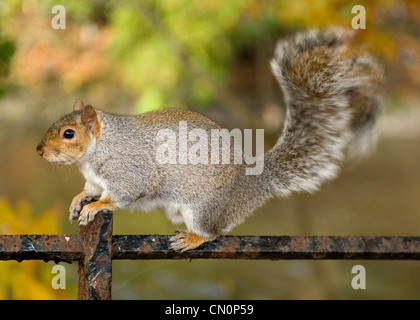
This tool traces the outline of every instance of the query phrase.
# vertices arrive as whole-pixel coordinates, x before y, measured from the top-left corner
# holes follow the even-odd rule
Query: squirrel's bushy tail
[[[351,43],[351,32],[340,29],[330,30],[323,32],[316,30],[297,35],[292,41],[282,41],[278,43],[271,65],[273,72],[283,91],[287,108],[285,122],[282,134],[273,149],[265,155],[265,165],[263,175],[269,177],[260,177],[266,181],[272,181],[266,190],[272,195],[285,195],[292,191],[315,191],[323,181],[334,178],[346,153],[355,156],[365,153],[375,139],[375,124],[379,108],[375,88],[382,75],[382,71],[372,58],[355,50]]]

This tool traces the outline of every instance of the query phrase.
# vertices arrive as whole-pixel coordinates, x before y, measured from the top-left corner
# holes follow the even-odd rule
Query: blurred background
[[[71,112],[74,101],[79,99],[111,113],[136,114],[164,107],[177,107],[201,112],[228,128],[264,128],[266,148],[272,147],[281,131],[283,120],[282,97],[268,66],[277,39],[314,27],[337,25],[351,28],[353,5],[363,4],[366,10],[366,30],[357,30],[357,38],[384,64],[385,74],[381,87],[384,112],[381,122],[379,144],[370,157],[357,165],[346,163],[339,178],[327,184],[314,195],[295,194],[286,199],[273,199],[231,233],[237,235],[419,235],[420,223],[420,1],[346,1],[332,0],[269,1],[259,0],[223,1],[207,0],[193,1],[153,0],[123,1],[70,1],[2,0],[0,4],[0,234],[78,234],[78,225],[68,223],[68,210],[72,197],[82,190],[84,181],[76,168],[52,166],[41,159],[34,149],[49,126],[63,114]],[[420,299],[420,261],[172,261],[156,260],[152,261],[113,261],[113,299]],[[77,264],[66,264],[66,290],[53,290],[51,286],[53,263],[0,261],[0,299],[77,299]],[[173,234],[175,228],[161,212],[130,213],[119,210],[114,215],[114,234]],[[365,265],[367,276],[366,290],[353,290],[351,268],[357,264]],[[50,12],[56,3],[64,6],[66,13],[66,29],[53,30],[51,23],[57,13]]]

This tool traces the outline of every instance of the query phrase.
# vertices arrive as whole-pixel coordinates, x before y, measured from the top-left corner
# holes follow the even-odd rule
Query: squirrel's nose
[[[44,151],[43,146],[41,143],[37,146],[36,151],[40,154],[38,155],[43,156]]]

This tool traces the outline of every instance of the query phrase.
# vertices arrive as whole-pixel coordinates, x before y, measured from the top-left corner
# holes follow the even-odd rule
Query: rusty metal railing
[[[178,252],[168,249],[169,241],[169,236],[159,235],[112,235],[112,212],[103,212],[96,215],[95,220],[86,227],[81,227],[79,235],[0,235],[0,260],[39,260],[61,262],[68,262],[77,261],[79,265],[79,284],[78,299],[111,299],[112,267],[112,260],[117,259],[267,259],[271,260],[288,259],[359,259],[420,260],[420,237],[392,236],[388,237],[354,236],[222,236],[212,242],[206,243],[195,249],[187,252]]]

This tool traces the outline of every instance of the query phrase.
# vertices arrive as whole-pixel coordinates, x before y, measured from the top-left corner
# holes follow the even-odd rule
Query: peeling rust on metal
[[[187,252],[176,252],[168,249],[169,236],[149,235],[115,235],[113,238],[112,259],[269,259],[273,260],[286,259],[385,259],[393,260],[397,259],[420,260],[420,237],[371,237],[363,236],[359,237],[333,236],[261,236],[257,237],[249,236],[222,236],[211,242],[206,243],[195,249]]]
[[[102,212],[97,214],[94,220],[88,226],[80,228],[80,235],[0,235],[0,260],[39,260],[60,262],[61,261],[70,262],[75,260],[79,262],[79,299],[111,299],[112,259],[267,259],[271,260],[290,259],[347,259],[420,260],[420,237],[388,236],[382,237],[374,236],[222,236],[211,242],[205,243],[193,250],[185,252],[176,252],[168,248],[170,235],[112,235],[112,212]]]
[[[83,242],[83,257],[79,262],[79,283],[78,298],[81,300],[107,300],[111,299],[112,263],[112,257],[111,253],[112,243],[112,213],[107,211],[96,214],[94,221],[85,226],[80,228],[80,236]]]
[[[92,229],[84,244],[81,236],[73,235],[0,235],[0,260],[27,260],[62,261],[69,262],[83,259],[85,247],[89,256],[93,256],[100,242],[98,238],[93,237],[92,234],[101,234],[104,239],[112,239],[112,247],[102,245],[102,250],[110,250],[112,259],[252,259],[388,259],[402,259],[420,260],[420,237],[407,237],[331,236],[222,236],[189,252],[176,252],[168,249],[169,236],[159,235],[112,235],[110,231],[101,230],[99,224],[96,229]],[[109,263],[107,256],[96,255],[97,265]]]
[[[60,261],[69,262],[80,259],[83,255],[82,250],[82,245],[79,236],[75,235],[65,236],[67,235],[0,235],[0,260],[15,260],[19,261],[28,260]]]

